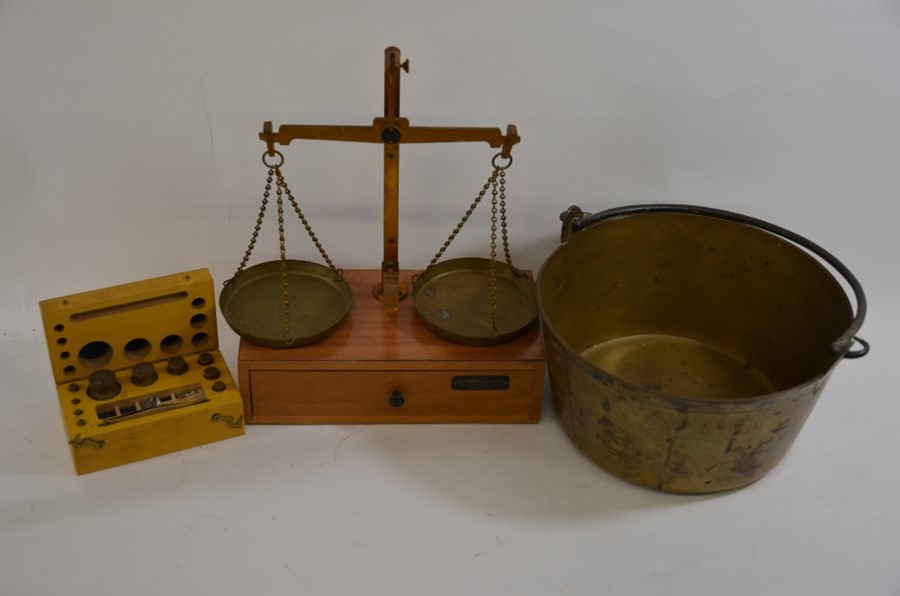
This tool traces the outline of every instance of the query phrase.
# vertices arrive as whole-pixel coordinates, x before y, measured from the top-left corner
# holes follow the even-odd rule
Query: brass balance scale
[[[530,274],[513,266],[509,245],[505,189],[506,171],[512,164],[511,148],[521,140],[512,124],[505,135],[497,128],[413,127],[399,112],[400,72],[410,68],[396,47],[385,49],[385,117],[375,118],[371,126],[281,125],[276,133],[268,121],[259,136],[267,145],[262,161],[269,172],[262,203],[248,249],[220,295],[221,312],[233,330],[242,337],[239,354],[239,376],[247,423],[538,422],[543,389],[544,353],[538,329],[534,287]],[[381,270],[343,270],[336,267],[319,241],[280,170],[285,158],[275,147],[298,139],[380,143],[384,145],[384,254]],[[493,158],[491,175],[452,233],[425,269],[418,273],[400,269],[398,255],[399,233],[399,179],[400,143],[484,142],[500,150]],[[491,195],[491,258],[440,259],[489,190]],[[287,258],[285,250],[285,197],[303,225],[326,265]],[[275,183],[280,259],[248,267]],[[499,223],[504,261],[497,260]]]

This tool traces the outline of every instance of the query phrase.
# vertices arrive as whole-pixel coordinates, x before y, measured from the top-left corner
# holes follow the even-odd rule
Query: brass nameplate
[[[509,389],[510,383],[510,378],[506,375],[460,375],[452,377],[451,386],[452,390],[469,391],[500,390],[505,390]]]

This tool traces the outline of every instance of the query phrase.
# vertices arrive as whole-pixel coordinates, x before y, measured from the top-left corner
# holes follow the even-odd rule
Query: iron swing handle
[[[868,342],[856,336],[863,323],[867,310],[867,301],[861,284],[848,268],[832,254],[819,245],[804,237],[787,229],[765,221],[745,215],[718,209],[684,204],[641,204],[614,208],[591,214],[585,213],[577,206],[572,206],[560,215],[562,225],[561,242],[565,245],[573,235],[603,221],[623,216],[650,213],[673,213],[698,215],[716,218],[751,226],[787,240],[805,249],[820,258],[841,275],[853,291],[856,302],[856,311],[853,319],[843,334],[831,343],[830,350],[833,355],[851,359],[860,358],[869,352],[870,346]],[[856,350],[849,350],[854,342],[862,346]]]

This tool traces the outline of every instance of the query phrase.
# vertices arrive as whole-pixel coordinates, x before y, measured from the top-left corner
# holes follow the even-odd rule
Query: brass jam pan
[[[530,276],[515,274],[504,261],[496,261],[496,332],[492,326],[491,260],[483,258],[457,258],[438,263],[427,272],[427,276],[415,281],[412,293],[414,309],[425,326],[441,337],[458,343],[470,345],[495,345],[507,342],[525,333],[537,318],[537,310],[534,283]]]
[[[292,348],[310,344],[325,338],[338,327],[349,311],[352,301],[352,290],[344,279],[338,279],[332,270],[320,264],[298,260],[285,260],[288,286],[290,333],[285,329],[283,291],[280,261],[265,262],[248,268],[222,290],[219,300],[223,316],[231,328],[240,336],[255,344],[278,348]]]

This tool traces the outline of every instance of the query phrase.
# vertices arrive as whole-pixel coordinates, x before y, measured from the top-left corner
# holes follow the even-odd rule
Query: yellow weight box
[[[77,474],[83,474],[244,434],[242,398],[218,348],[215,300],[212,277],[205,268],[42,301],[40,307],[61,413]]]

